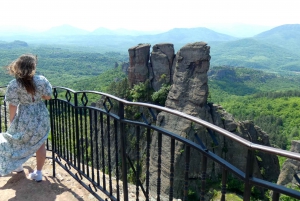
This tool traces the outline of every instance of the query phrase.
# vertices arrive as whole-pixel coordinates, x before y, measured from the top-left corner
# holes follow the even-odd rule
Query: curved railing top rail
[[[280,149],[272,147],[256,144],[251,142],[232,133],[228,131],[213,124],[198,118],[184,113],[179,111],[174,110],[169,108],[147,103],[138,102],[134,102],[128,101],[106,93],[95,91],[88,90],[80,91],[75,91],[65,87],[55,86],[52,88],[57,88],[67,90],[75,94],[82,93],[91,93],[105,96],[113,99],[127,105],[135,106],[139,106],[151,108],[166,112],[172,114],[179,116],[186,119],[190,120],[213,130],[239,143],[245,146],[250,149],[259,150],[267,153],[274,154],[286,157],[293,159],[300,160],[300,154],[298,153],[293,152]]]

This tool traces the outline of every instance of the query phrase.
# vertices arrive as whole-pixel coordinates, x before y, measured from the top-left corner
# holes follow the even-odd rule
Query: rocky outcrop
[[[208,88],[207,81],[208,81],[207,72],[209,68],[210,52],[210,47],[205,44],[207,43],[199,42],[198,43],[188,44],[180,49],[176,55],[176,60],[174,64],[175,66],[173,78],[173,84],[168,96],[166,103],[166,107],[167,107],[181,111],[188,111],[201,107],[207,103],[208,92]]]
[[[291,159],[287,159],[284,163],[281,170],[280,174],[278,178],[277,184],[294,187],[298,186],[299,188],[300,184],[296,179],[296,178],[300,178],[300,161],[293,160]],[[293,152],[300,153],[300,141],[298,140],[293,140],[291,146],[291,150],[289,151]]]
[[[184,45],[174,57],[174,48],[172,44],[166,43],[158,44],[154,45],[150,56],[150,44],[145,44],[139,45],[129,49],[130,63],[128,70],[128,78],[130,86],[143,82],[149,79],[152,87],[157,92],[164,83],[170,83],[171,87],[165,105],[166,107],[177,110],[204,120],[227,130],[253,143],[270,146],[268,135],[250,121],[245,121],[241,122],[237,121],[219,105],[212,104],[208,104],[207,101],[209,91],[208,86],[208,73],[210,61],[210,48],[205,42],[198,42]],[[158,114],[156,125],[195,142],[197,141],[195,136],[198,136],[208,149],[243,171],[246,171],[247,152],[247,148],[228,138],[214,132],[211,133],[215,137],[214,141],[206,128],[189,121],[163,112]],[[269,155],[256,151],[254,165],[254,176],[265,179],[269,181],[276,182],[279,174],[279,162],[277,156]],[[185,149],[183,144],[177,143],[175,150],[175,162],[174,197],[180,198],[183,192],[185,160],[183,150]],[[161,157],[162,173],[161,184],[160,188],[166,196],[169,192],[170,156],[170,138],[163,135],[163,145]],[[157,189],[157,167],[158,163],[157,142],[157,136],[155,132],[152,138],[150,166],[150,190],[155,193]],[[191,159],[189,176],[194,179],[189,182],[189,188],[199,189],[199,184],[197,183],[201,177],[201,155],[192,150],[193,159]],[[211,179],[216,179],[221,173],[222,167],[212,161],[208,161],[207,176]],[[225,72],[219,72],[219,76],[227,76]]]
[[[167,84],[171,83],[173,61],[175,56],[174,53],[174,45],[169,43],[164,43],[160,44],[153,45],[153,49],[151,53],[150,59],[152,70],[152,75],[150,78],[152,84],[153,90],[157,91],[161,88],[162,84],[167,83]]]
[[[129,83],[130,87],[141,82],[145,82],[149,77],[149,59],[150,49],[151,45],[147,44],[140,44],[140,45],[133,47],[128,50],[129,54],[129,59],[128,78]]]
[[[174,68],[173,81],[165,106],[202,119],[234,133],[239,136],[255,143],[270,146],[268,135],[250,121],[238,122],[220,106],[207,103],[208,91],[207,80],[208,82],[207,71],[209,70],[210,52],[210,48],[205,42],[199,42],[188,44],[180,49],[177,53],[173,64]],[[204,127],[161,111],[158,117],[156,124],[165,129],[196,142],[195,135],[197,135],[209,150],[215,153],[243,171],[246,171],[247,149],[236,142],[217,133],[213,133],[218,143],[215,145],[210,135]],[[255,157],[254,168],[254,175],[259,178],[263,178],[272,181],[277,181],[279,173],[279,163],[277,157],[258,152]],[[178,143],[175,149],[175,164],[174,197],[181,197],[183,192],[185,160],[183,152],[185,145]],[[163,145],[161,157],[162,169],[161,188],[164,193],[169,194],[170,146],[170,137],[163,137]],[[153,135],[151,149],[150,181],[151,191],[156,192],[157,186],[157,146],[157,140],[156,135]],[[191,159],[189,176],[192,178],[198,178],[198,183],[201,176],[201,155],[192,150],[193,159]],[[208,162],[207,176],[213,179],[218,177],[221,173],[221,167],[212,161]],[[199,186],[195,180],[191,180],[189,184],[191,188],[199,189]]]
[[[159,90],[163,84],[170,84],[172,81],[172,73],[173,75],[172,69],[174,57],[175,57],[174,52],[174,45],[169,43],[163,43],[154,45],[150,55],[150,44],[142,44],[133,47],[128,50],[129,54],[129,61],[130,59],[128,70],[128,80],[131,87],[136,84],[144,82],[149,79],[152,87],[155,92]]]

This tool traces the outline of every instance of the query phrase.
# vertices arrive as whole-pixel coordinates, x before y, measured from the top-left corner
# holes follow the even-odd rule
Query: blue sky
[[[147,0],[63,0],[4,0],[0,2],[0,26],[19,26],[31,28],[38,30],[46,30],[52,27],[67,24],[91,31],[97,28],[102,27],[113,29],[124,28],[126,29],[148,31],[155,30],[162,31],[174,28],[209,27],[216,26],[229,26],[233,24],[251,24],[267,26],[278,26],[284,24],[300,24],[299,0],[250,0],[209,0],[205,1],[201,0]]]

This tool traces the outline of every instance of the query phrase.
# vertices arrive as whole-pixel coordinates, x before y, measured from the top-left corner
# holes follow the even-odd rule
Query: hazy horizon
[[[221,0],[202,1],[194,0],[187,0],[183,2],[178,0],[170,1],[151,0],[147,3],[137,0],[130,0],[126,1],[120,0],[101,1],[97,0],[79,0],[75,1],[67,0],[63,1],[55,0],[48,2],[36,0],[29,0],[25,1],[19,0],[1,1],[0,16],[0,27],[8,26],[11,27],[25,27],[31,30],[44,31],[48,30],[52,27],[60,26],[65,24],[85,30],[92,31],[98,28],[103,27],[112,30],[123,28],[129,30],[148,31],[159,31],[164,32],[174,28],[181,28],[204,27],[208,28],[224,26],[228,27],[237,24],[243,24],[259,26],[275,27],[285,24],[300,24],[300,12],[298,12],[298,1],[294,0],[287,0],[283,1],[279,0],[267,0],[263,1],[255,0],[251,1],[241,0]]]
[[[153,30],[147,31],[130,29],[122,28],[112,29],[105,27],[99,27],[94,30],[89,30],[67,24],[63,24],[61,25],[55,26],[45,30],[37,30],[33,28],[21,26],[11,26],[13,25],[8,26],[0,25],[0,34],[4,35],[13,34],[11,35],[25,34],[42,33],[61,28],[67,28],[69,27],[84,31],[91,33],[99,29],[105,29],[118,32],[127,31],[133,33],[137,35],[141,35],[145,33],[148,34],[157,34],[166,32],[176,28],[185,28],[183,27],[175,27],[171,29],[162,31],[157,30]],[[235,23],[237,24],[213,24],[206,26],[191,27],[186,29],[203,27],[221,33],[237,37],[250,37],[254,35],[268,30],[277,27],[275,26],[268,26],[249,24],[241,24]]]

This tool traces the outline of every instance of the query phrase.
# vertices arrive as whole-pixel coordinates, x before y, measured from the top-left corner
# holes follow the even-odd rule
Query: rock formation
[[[215,104],[207,103],[208,92],[208,77],[207,73],[209,69],[210,59],[210,48],[205,42],[197,42],[186,45],[179,50],[174,57],[174,45],[166,43],[154,45],[151,54],[149,53],[150,45],[142,44],[129,49],[130,63],[128,71],[128,79],[131,87],[135,84],[146,81],[149,78],[152,87],[156,91],[165,83],[170,83],[171,87],[166,101],[165,106],[202,119],[216,125],[229,131],[254,143],[270,146],[268,135],[250,121],[245,121],[241,122],[237,121],[220,106]],[[196,142],[196,134],[209,150],[215,153],[243,171],[246,171],[247,149],[241,145],[217,133],[213,133],[218,143],[215,144],[206,128],[179,117],[162,112],[158,116],[156,124],[165,129]],[[254,169],[254,176],[274,182],[276,182],[279,174],[279,163],[277,157],[268,155],[258,151],[255,156]],[[177,143],[175,150],[175,162],[174,197],[180,198],[183,193],[183,184],[185,159],[183,154],[184,148],[183,144]],[[161,190],[166,196],[169,192],[170,142],[170,137],[163,136],[163,141],[162,158],[161,163],[162,167]],[[152,138],[150,166],[150,189],[155,195],[157,188],[157,136],[155,132]],[[201,177],[201,155],[192,150],[193,159],[191,160],[189,176],[194,179],[189,182],[191,188],[199,193],[199,180]],[[207,176],[211,179],[216,179],[220,175],[222,170],[220,166],[212,161],[208,161]]]
[[[289,159],[287,159],[284,163],[281,170],[280,174],[278,178],[277,184],[283,185],[285,186],[289,186],[293,187],[300,186],[300,184],[296,179],[296,178],[300,178],[300,162],[295,160]],[[300,153],[300,141],[293,140],[292,142],[291,149],[290,151],[293,152]]]
[[[177,53],[173,65],[174,69],[172,86],[167,99],[165,106],[200,118],[212,123],[248,140],[258,144],[269,145],[268,135],[250,121],[238,122],[220,106],[207,103],[208,91],[208,80],[207,71],[209,70],[210,52],[210,48],[205,42],[199,42],[188,44],[180,49]],[[243,171],[246,170],[247,149],[239,144],[216,133],[214,133],[219,145],[214,145],[211,138],[206,129],[199,125],[196,125],[187,120],[162,112],[158,116],[157,125],[165,129],[173,132],[185,138],[195,141],[195,135],[198,135],[207,147],[207,148],[228,161]],[[254,176],[266,179],[270,181],[276,181],[279,173],[279,163],[277,157],[258,152],[256,156],[256,160],[254,166]],[[175,173],[176,177],[174,181],[174,196],[181,197],[183,192],[184,179],[184,157],[182,153],[185,147],[181,144],[177,144],[175,153]],[[163,137],[162,164],[162,172],[161,189],[165,194],[169,194],[169,179],[170,145],[168,137]],[[157,185],[157,142],[156,135],[153,135],[151,149],[150,186],[152,191],[156,193]],[[190,177],[201,179],[201,155],[192,151],[193,158],[190,165]],[[221,167],[209,160],[207,172],[208,177],[216,179],[221,172]],[[192,189],[194,185],[195,190],[199,190],[199,185],[197,186],[196,182],[190,181]],[[156,55],[151,58],[151,63],[155,63],[154,59]],[[156,54],[156,50],[152,52]]]
[[[129,54],[129,59],[130,65],[128,69],[128,79],[130,87],[141,82],[145,82],[149,77],[149,59],[150,49],[151,45],[147,44],[143,44],[133,47],[128,50]]]
[[[173,61],[175,56],[174,53],[174,45],[169,43],[163,43],[161,44],[157,44],[153,46],[153,49],[151,53],[150,59],[152,70],[152,75],[150,78],[152,84],[153,90],[158,91],[164,83],[169,84],[171,83]]]
[[[175,57],[174,52],[174,45],[169,43],[162,43],[154,45],[150,56],[150,44],[141,44],[137,46],[133,47],[128,50],[129,54],[129,59],[130,61],[128,71],[128,78],[129,84],[132,88],[132,86],[141,82],[145,82],[149,78],[152,88],[157,92],[163,84],[170,84],[172,80],[172,68],[174,57]],[[150,58],[150,63],[148,62]]]

